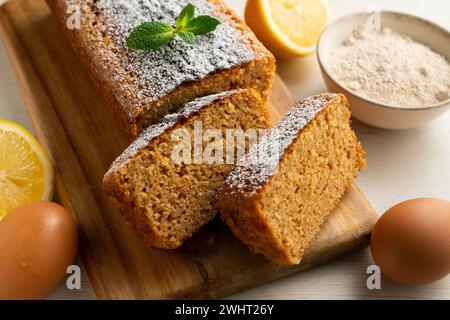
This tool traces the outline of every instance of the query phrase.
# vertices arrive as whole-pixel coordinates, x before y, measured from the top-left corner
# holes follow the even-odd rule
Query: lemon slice
[[[0,119],[0,220],[9,212],[19,206],[35,200],[51,200],[53,189],[53,168],[49,157],[37,140],[25,129],[16,124]]]
[[[315,52],[316,46],[319,38],[322,31],[331,19],[331,14],[327,0],[249,0],[246,7],[245,16],[247,23],[257,36],[263,43],[275,56],[283,58],[289,58],[308,55]]]

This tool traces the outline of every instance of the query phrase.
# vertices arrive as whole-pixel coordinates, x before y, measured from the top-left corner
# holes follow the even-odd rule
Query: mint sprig
[[[133,49],[146,51],[158,49],[168,42],[172,40],[177,36],[187,43],[192,44],[196,43],[198,36],[204,35],[214,31],[221,22],[213,17],[205,15],[195,17],[195,8],[190,2],[180,13],[176,20],[176,28],[167,23],[158,21],[150,22],[145,22],[134,28],[126,39],[126,43],[129,48]]]

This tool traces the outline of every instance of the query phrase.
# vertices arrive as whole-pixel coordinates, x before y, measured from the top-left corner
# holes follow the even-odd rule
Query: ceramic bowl
[[[356,13],[338,19],[333,22],[323,31],[318,44],[317,54],[323,77],[327,86],[330,91],[342,93],[346,95],[351,105],[353,116],[363,122],[376,127],[395,130],[415,128],[423,125],[438,117],[450,109],[450,99],[438,104],[422,107],[395,106],[377,102],[361,96],[339,84],[328,72],[327,63],[330,54],[341,46],[344,40],[348,38],[355,27],[365,24],[371,13]],[[426,45],[436,52],[446,57],[450,62],[450,33],[441,27],[424,19],[407,14],[387,11],[381,11],[381,25],[395,31],[409,36],[415,40]]]

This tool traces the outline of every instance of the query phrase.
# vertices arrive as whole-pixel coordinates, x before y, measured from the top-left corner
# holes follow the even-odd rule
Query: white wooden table
[[[396,132],[376,129],[354,121],[354,127],[367,152],[369,167],[363,172],[358,180],[358,184],[380,214],[393,205],[403,200],[418,197],[436,197],[450,200],[450,111],[426,127],[415,130]],[[406,288],[382,279],[382,290],[370,291],[366,288],[366,268],[373,263],[368,250],[363,250],[321,267],[233,295],[232,299],[338,299],[403,298],[450,299],[450,277],[429,286]],[[446,0],[330,0],[335,17],[352,12],[366,10],[372,5],[377,5],[382,9],[401,11],[422,16],[450,29],[450,3]],[[288,61],[278,61],[278,71],[297,98],[312,95],[326,90],[321,78],[315,55],[307,58]],[[0,42],[0,117],[20,124],[33,131],[12,70],[2,44]],[[86,274],[84,273],[81,291],[68,291],[63,285],[51,295],[51,299],[95,299]],[[241,15],[246,1],[239,0],[225,0]]]

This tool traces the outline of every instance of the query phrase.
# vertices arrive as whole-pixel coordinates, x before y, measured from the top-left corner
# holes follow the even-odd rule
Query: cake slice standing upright
[[[113,110],[119,123],[130,138],[135,139],[143,129],[156,122],[165,115],[175,111],[185,103],[200,97],[233,89],[244,88],[253,88],[261,93],[263,100],[267,100],[275,74],[275,58],[257,39],[250,29],[220,0],[47,0],[68,39]],[[221,23],[214,32],[198,37],[196,43],[190,44],[177,37],[157,50],[143,51],[128,49],[126,39],[133,29],[144,22],[160,21],[175,26],[177,16],[188,3],[195,5],[196,15],[207,15],[217,18]],[[75,24],[78,12],[80,25]]]
[[[227,179],[220,197],[220,205],[223,218],[230,227],[233,233],[257,253],[261,253],[268,259],[281,264],[299,264],[309,246],[316,236],[330,212],[335,208],[346,190],[351,186],[360,169],[365,167],[365,156],[362,148],[350,126],[350,113],[347,100],[343,95],[331,94],[323,94],[300,101],[267,135],[262,137],[238,163]]]
[[[148,128],[113,164],[104,178],[104,190],[114,198],[121,212],[138,233],[149,245],[161,248],[172,249],[177,248],[194,233],[216,216],[218,211],[216,207],[218,192],[240,153],[244,153],[252,141],[237,133],[244,133],[249,137],[258,135],[258,131],[267,129],[270,125],[268,112],[257,92],[253,90],[242,89],[200,98],[183,106],[178,113],[166,116],[158,123]],[[244,137],[240,144],[237,137]]]

